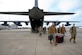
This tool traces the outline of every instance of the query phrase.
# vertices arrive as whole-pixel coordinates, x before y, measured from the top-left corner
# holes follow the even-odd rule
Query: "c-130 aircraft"
[[[49,22],[54,22],[56,26],[57,25],[58,25],[62,22],[66,22],[66,26],[69,26],[70,25],[69,22],[74,22],[72,21],[44,21],[44,16],[47,15],[72,15],[76,13],[71,13],[65,12],[67,13],[63,12],[44,12],[43,9],[39,9],[38,4],[38,0],[35,0],[35,5],[31,10],[30,8],[28,12],[0,12],[0,14],[7,14],[20,15],[28,15],[29,16],[29,20],[31,21],[1,21],[0,22],[4,22],[4,24],[1,24],[7,26],[8,25],[7,22],[14,22],[16,25],[21,26],[20,22],[25,22],[27,26],[29,22],[31,23],[31,28],[32,32],[36,32],[35,27],[37,27],[37,28],[41,26],[43,26],[43,22],[46,22],[48,26]]]

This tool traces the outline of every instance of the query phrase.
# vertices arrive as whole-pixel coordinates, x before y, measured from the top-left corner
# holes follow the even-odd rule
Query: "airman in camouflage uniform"
[[[63,23],[61,29],[61,35],[62,33],[65,37],[65,35],[66,30]]]
[[[51,34],[53,37],[53,41],[56,47],[57,44],[55,39],[56,29],[55,24],[53,22],[51,27],[50,25],[48,32],[50,36]],[[51,44],[51,41],[50,42]]]
[[[76,37],[76,31],[77,33],[76,28],[74,23],[73,25],[70,29],[71,36],[70,41],[70,43],[73,38],[73,42],[76,43],[75,41]]]

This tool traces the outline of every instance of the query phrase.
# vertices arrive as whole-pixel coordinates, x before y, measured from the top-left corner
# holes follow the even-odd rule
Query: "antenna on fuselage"
[[[38,0],[35,0],[35,7],[38,7]]]

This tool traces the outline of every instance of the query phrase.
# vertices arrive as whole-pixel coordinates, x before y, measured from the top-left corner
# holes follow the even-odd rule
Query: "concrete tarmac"
[[[69,31],[67,31],[66,36],[64,39],[64,42],[62,43],[60,43],[56,46],[53,45],[55,44],[50,44],[48,38],[48,34],[43,34],[42,37],[39,37],[39,34],[35,33],[31,33],[30,30],[26,29],[12,29],[14,30],[10,29],[12,30],[0,30],[0,55],[82,55],[82,29],[78,29],[77,31],[78,31],[76,39],[76,42],[78,43],[74,44],[73,42],[69,42],[70,35]],[[67,30],[69,30],[68,28]]]

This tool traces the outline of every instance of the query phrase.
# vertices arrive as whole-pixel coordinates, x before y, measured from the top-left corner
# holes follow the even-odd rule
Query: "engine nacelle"
[[[56,26],[60,24],[60,22],[54,22],[55,27]]]
[[[26,25],[28,25],[28,22],[25,22]]]
[[[22,26],[20,22],[14,22],[14,24],[16,24],[18,26]]]
[[[47,22],[46,25],[49,25],[49,22]]]
[[[70,22],[66,22],[65,26],[69,26],[72,25],[68,23]]]
[[[9,24],[7,24],[6,20],[3,25],[2,23],[1,25],[5,26],[9,26]]]

